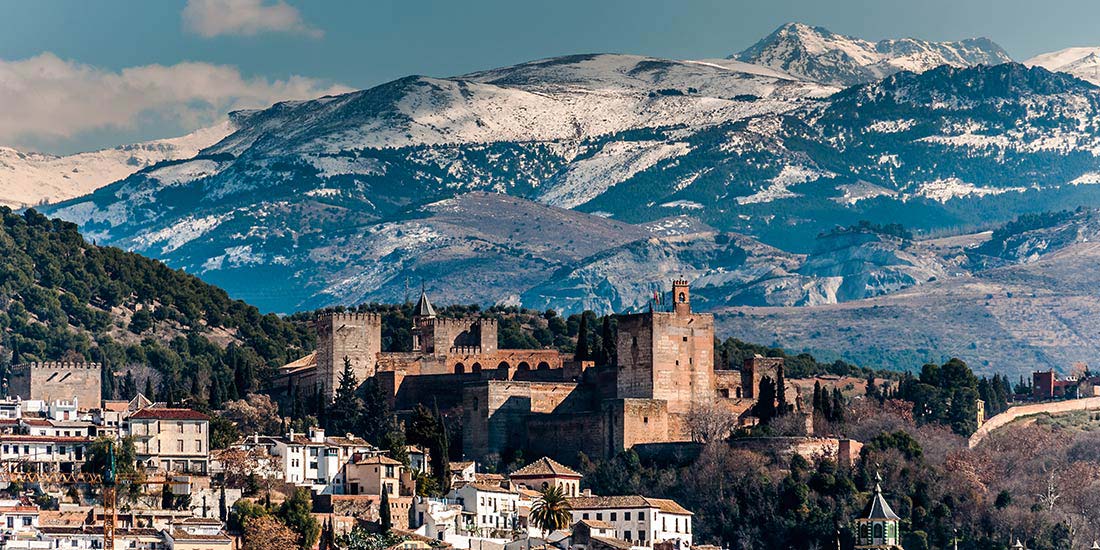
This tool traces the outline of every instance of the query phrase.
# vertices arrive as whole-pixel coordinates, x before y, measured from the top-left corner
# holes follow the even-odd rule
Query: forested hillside
[[[303,327],[231,298],[223,291],[183,272],[170,269],[160,262],[110,247],[100,247],[84,240],[74,224],[47,218],[31,209],[22,215],[0,207],[0,257],[0,364],[4,367],[25,362],[53,360],[87,360],[105,363],[104,396],[128,396],[142,384],[151,388],[158,398],[172,401],[194,394],[214,405],[256,389],[268,370],[295,358],[313,347],[313,335]],[[137,375],[113,376],[129,365],[144,365]]]

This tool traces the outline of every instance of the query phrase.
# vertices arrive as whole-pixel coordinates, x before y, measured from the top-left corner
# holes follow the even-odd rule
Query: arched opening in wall
[[[550,366],[547,362],[543,361],[539,362],[537,366],[537,370],[550,370]]]
[[[679,301],[679,302],[683,303],[686,302],[686,295],[684,292],[680,292],[678,297]]]
[[[502,370],[508,370],[510,367],[509,363],[505,361],[501,361],[497,366],[497,369]]]
[[[740,399],[741,398],[743,397],[743,391],[741,387],[737,387],[736,390],[736,398]]]
[[[465,365],[460,362],[455,364],[454,369],[454,373],[457,374],[465,374],[466,370]]]
[[[548,482],[544,482],[546,481],[542,482],[542,490],[545,491],[549,488],[549,486]]]
[[[524,361],[521,361],[517,366],[517,370],[525,371],[530,370],[530,364]]]
[[[480,373],[482,369],[482,367],[480,363],[479,362],[475,362],[472,366],[472,368],[471,372],[476,373]]]

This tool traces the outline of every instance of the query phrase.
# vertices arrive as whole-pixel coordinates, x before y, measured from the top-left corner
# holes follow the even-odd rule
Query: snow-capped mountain
[[[734,61],[690,62],[617,55],[587,55],[545,60],[447,79],[410,77],[358,92],[234,114],[237,131],[189,159],[159,163],[90,195],[46,209],[79,224],[88,237],[153,256],[198,274],[267,309],[281,311],[400,295],[407,277],[437,276],[471,298],[479,294],[470,281],[494,281],[494,294],[484,300],[570,307],[629,307],[653,288],[634,266],[660,266],[722,281],[708,292],[712,304],[791,305],[840,302],[890,292],[950,273],[948,267],[864,243],[853,258],[873,258],[872,266],[847,272],[849,254],[817,254],[818,234],[864,219],[930,230],[1009,220],[1017,214],[1100,202],[1100,94],[1095,86],[1067,75],[1015,64],[898,73],[882,80],[840,91],[778,72]],[[487,190],[572,210],[581,217],[533,223],[553,239],[571,241],[568,226],[588,226],[603,246],[562,253],[549,244],[535,250],[508,235],[532,229],[520,223],[501,236],[496,218],[517,207],[501,201],[468,200],[447,222],[425,223],[453,198]],[[666,219],[693,220],[719,232],[758,238],[780,249],[813,254],[803,263],[763,249],[746,257],[769,259],[737,264],[738,252],[695,237],[646,245],[637,228]],[[578,285],[613,287],[617,301],[597,305],[571,302]],[[610,239],[595,221],[608,218],[628,240]],[[760,268],[769,262],[788,267],[764,277]]]
[[[1100,85],[1100,47],[1074,47],[1035,56],[1023,62],[1027,66],[1038,66],[1054,72],[1061,72],[1070,74],[1078,78]]]
[[[900,71],[922,72],[941,65],[964,67],[982,64],[993,65],[1010,62],[1011,58],[1000,46],[985,38],[966,39],[954,42],[935,42],[908,38],[883,40],[875,42],[834,33],[826,29],[799,23],[787,23],[752,46],[731,57],[740,61],[773,68],[813,81],[834,85],[847,86],[870,82]]]
[[[181,137],[152,141],[89,152],[60,156],[21,151],[7,147],[0,147],[0,205],[18,208],[52,202],[58,202],[87,194],[103,186],[124,178],[137,171],[163,161],[189,158],[232,133],[235,128],[228,120],[210,127],[201,129]]]

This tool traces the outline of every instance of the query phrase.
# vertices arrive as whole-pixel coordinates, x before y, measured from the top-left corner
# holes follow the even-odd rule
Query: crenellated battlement
[[[26,370],[102,370],[102,364],[95,362],[82,362],[57,361],[53,362],[35,362],[18,364],[11,367],[12,372]]]
[[[330,321],[356,321],[354,322],[364,321],[374,323],[381,323],[381,314],[372,312],[323,312],[317,316],[317,321],[323,322]]]

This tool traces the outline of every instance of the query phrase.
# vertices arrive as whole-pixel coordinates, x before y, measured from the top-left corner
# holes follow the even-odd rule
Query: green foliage
[[[279,508],[275,515],[277,517],[299,536],[299,547],[304,550],[311,548],[317,543],[320,532],[320,526],[315,517],[310,513],[312,509],[312,503],[309,491],[299,486],[294,492]]]
[[[391,533],[393,528],[392,515],[392,511],[389,496],[389,492],[383,489],[379,506],[379,523],[382,533]]]
[[[336,537],[336,543],[337,547],[346,550],[386,550],[395,547],[405,540],[405,537],[395,535],[391,532],[377,533],[371,533],[362,528],[357,526],[349,533]]]
[[[21,215],[0,207],[0,256],[5,257],[0,273],[0,348],[11,351],[10,363],[79,357],[102,362],[121,373],[123,364],[148,364],[161,374],[162,399],[179,402],[199,391],[206,400],[213,381],[233,381],[234,369],[243,369],[237,386],[258,387],[271,369],[300,356],[313,347],[312,331],[271,314],[266,315],[193,276],[150,259],[114,248],[95,246],[84,241],[74,224],[49,219],[30,209]],[[209,336],[213,330],[227,331],[235,341],[228,349],[215,344]],[[145,337],[138,343],[127,344],[116,340],[118,326]],[[132,377],[118,389],[129,399],[136,386]],[[134,312],[126,326],[124,318],[112,313],[120,308]],[[105,397],[114,398],[113,383],[108,383]]]
[[[920,423],[934,423],[948,426],[959,435],[968,436],[977,429],[977,400],[979,396],[979,381],[965,363],[956,357],[941,365],[928,364],[923,367],[918,379],[908,376],[901,380],[897,393],[898,397],[912,403],[914,417]],[[1002,393],[1004,390],[1004,381],[1000,382]],[[998,404],[998,400],[994,399],[994,404]]]
[[[722,370],[739,370],[746,359],[759,355],[766,357],[783,357],[785,361],[785,374],[792,378],[807,378],[819,375],[830,375],[865,377],[872,374],[882,378],[897,379],[901,374],[892,371],[867,369],[838,360],[831,363],[823,363],[818,361],[809,353],[790,354],[781,348],[749,343],[731,337],[725,340],[715,339],[715,368]]]
[[[569,526],[572,516],[569,503],[562,488],[556,485],[550,486],[543,490],[531,508],[529,518],[532,523],[546,533],[552,532]]]

